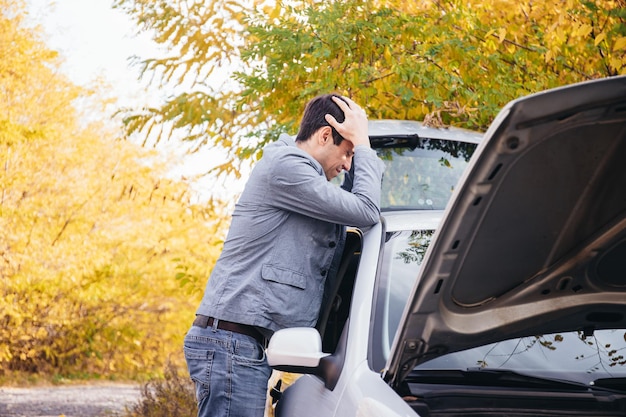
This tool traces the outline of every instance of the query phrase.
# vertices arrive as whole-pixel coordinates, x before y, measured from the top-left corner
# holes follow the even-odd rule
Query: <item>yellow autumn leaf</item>
[[[593,29],[591,25],[587,24],[583,24],[578,28],[577,32],[578,36],[583,37],[583,38],[587,36],[591,33]]]
[[[506,34],[506,29],[504,28],[500,28],[498,34],[499,39],[499,43],[501,43],[505,40]]]
[[[36,337],[36,338],[40,340],[46,338],[48,335],[48,333],[46,329],[42,327],[41,327],[37,330]]]
[[[271,19],[275,19],[279,17],[280,16],[280,12],[281,10],[279,6],[269,5],[265,5],[263,8],[263,12]]]
[[[384,47],[384,52],[383,54],[386,61],[392,60],[391,59],[391,54],[390,49],[386,47],[385,49]]]
[[[547,51],[544,56],[544,62],[547,63],[551,61],[552,57],[552,51]]]
[[[622,49],[626,49],[626,37],[619,37],[615,42],[613,46],[613,51],[617,51]]]
[[[594,41],[594,46],[598,46],[606,37],[606,32],[602,32],[597,36],[596,37]]]
[[[262,8],[264,14],[269,16],[270,15],[273,13],[274,7],[270,5],[264,5]]]
[[[617,70],[626,66],[625,64],[620,58],[616,57],[611,57],[609,60],[609,65]]]

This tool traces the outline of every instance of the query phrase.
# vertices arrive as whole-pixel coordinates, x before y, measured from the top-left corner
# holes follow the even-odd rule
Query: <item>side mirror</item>
[[[322,345],[321,338],[317,330],[313,328],[287,328],[275,332],[271,338],[268,346],[266,350],[267,359],[269,365],[277,369],[292,372],[288,369],[301,368],[317,368],[321,359],[330,355],[322,352]],[[315,373],[313,370],[309,369],[310,370],[298,373]]]
[[[346,331],[342,332],[338,351],[333,354],[323,353],[321,338],[317,330],[313,328],[290,328],[276,331],[270,340],[266,353],[268,362],[271,367],[284,372],[314,375],[323,379],[326,389],[334,390],[341,374],[345,357]]]

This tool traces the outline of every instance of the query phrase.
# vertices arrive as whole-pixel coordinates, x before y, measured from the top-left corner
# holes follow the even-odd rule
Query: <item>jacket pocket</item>
[[[264,298],[264,311],[269,319],[280,328],[300,326],[312,327],[316,322],[322,294],[319,283],[314,281],[305,275],[286,268],[265,264],[262,268],[262,277],[265,283]]]
[[[271,265],[263,265],[262,270],[262,276],[264,280],[271,281],[292,286],[302,290],[306,289],[306,277],[305,275],[292,270]]]

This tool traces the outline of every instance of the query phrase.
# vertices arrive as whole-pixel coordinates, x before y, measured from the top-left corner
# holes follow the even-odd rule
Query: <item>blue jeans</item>
[[[196,386],[196,396],[198,404],[198,417],[264,417],[268,386],[268,381],[272,371],[267,362],[263,346],[250,336],[210,327],[204,328],[192,326],[185,337],[184,344],[184,353],[190,375]]]

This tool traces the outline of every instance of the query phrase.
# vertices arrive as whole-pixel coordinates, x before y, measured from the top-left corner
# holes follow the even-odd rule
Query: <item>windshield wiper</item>
[[[375,136],[370,137],[371,142],[371,146],[376,149],[391,148],[408,148],[412,150],[416,149],[420,143],[420,137],[416,134],[412,134],[408,135],[397,135]]]
[[[586,391],[605,391],[624,393],[623,382],[608,383],[603,379],[588,385],[577,381],[563,380],[527,375],[509,370],[477,368],[469,368],[465,371],[461,370],[428,370],[422,369],[414,370],[407,378],[407,382],[431,384],[436,384],[493,386],[522,388],[555,389]]]

